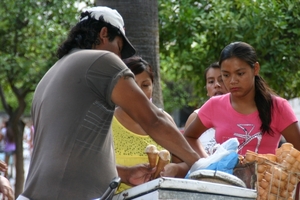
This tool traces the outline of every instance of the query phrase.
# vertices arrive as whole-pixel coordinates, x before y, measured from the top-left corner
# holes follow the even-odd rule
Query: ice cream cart
[[[175,178],[159,178],[143,184],[124,191],[114,196],[112,200],[164,200],[177,199],[192,200],[196,199],[215,200],[254,200],[257,198],[257,194],[256,190],[235,186],[217,183],[196,180]]]

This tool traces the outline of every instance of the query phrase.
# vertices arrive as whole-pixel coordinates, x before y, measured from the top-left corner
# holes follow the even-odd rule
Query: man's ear
[[[260,67],[260,65],[257,61],[254,65],[254,73],[255,77],[257,75],[259,75]]]
[[[108,32],[107,27],[104,27],[100,30],[99,35],[99,36],[101,43],[106,43],[104,42],[108,41]]]

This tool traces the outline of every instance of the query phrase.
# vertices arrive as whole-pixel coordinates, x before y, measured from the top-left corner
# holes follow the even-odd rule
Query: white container
[[[177,199],[192,200],[196,199],[211,200],[254,200],[257,198],[257,194],[256,190],[249,189],[245,188],[222,184],[188,179],[170,178],[159,178],[132,188],[124,191],[114,196],[112,200],[123,200],[127,199],[138,200],[164,200]]]

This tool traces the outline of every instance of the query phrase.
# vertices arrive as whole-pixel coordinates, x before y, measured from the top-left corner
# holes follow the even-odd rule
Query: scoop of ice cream
[[[170,155],[169,151],[167,150],[161,150],[158,155],[160,156],[158,157],[165,161],[170,161],[171,156]]]
[[[158,153],[157,147],[154,145],[148,145],[145,149],[145,153]]]
[[[158,151],[155,145],[148,145],[145,150],[145,152],[148,156],[149,164],[150,164],[150,168],[154,168],[155,167],[157,163]]]

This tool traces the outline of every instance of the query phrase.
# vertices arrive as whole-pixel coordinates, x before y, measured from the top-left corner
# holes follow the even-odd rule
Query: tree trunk
[[[15,167],[16,171],[15,178],[15,187],[14,185],[15,191],[15,197],[19,197],[17,196],[22,193],[23,189],[24,181],[24,169],[23,150],[23,133],[24,127],[25,125],[23,121],[21,121],[21,116],[15,113],[14,113],[9,116],[10,118],[11,125],[15,136],[16,150],[16,160]]]
[[[21,93],[17,88],[13,86],[12,89],[15,95],[18,100],[18,107],[14,109],[13,108],[13,107],[8,104],[5,98],[3,90],[1,84],[0,86],[0,97],[3,107],[8,115],[9,115],[9,123],[12,129],[14,134],[14,138],[16,145],[16,161],[15,166],[16,172],[15,177],[15,197],[17,198],[19,194],[21,194],[23,190],[24,180],[24,170],[23,149],[23,133],[25,124],[24,123],[21,118],[25,110],[26,106],[25,98],[27,94],[27,92],[25,92]]]
[[[154,75],[153,103],[159,107],[163,109],[163,102],[160,81],[159,53],[159,40],[158,17],[158,4],[157,0],[130,0],[132,1],[124,0],[97,0],[96,3],[97,6],[107,6],[111,8],[116,9],[122,16],[124,20],[125,26],[126,35],[137,51],[136,55],[140,56],[148,62],[153,67]]]

